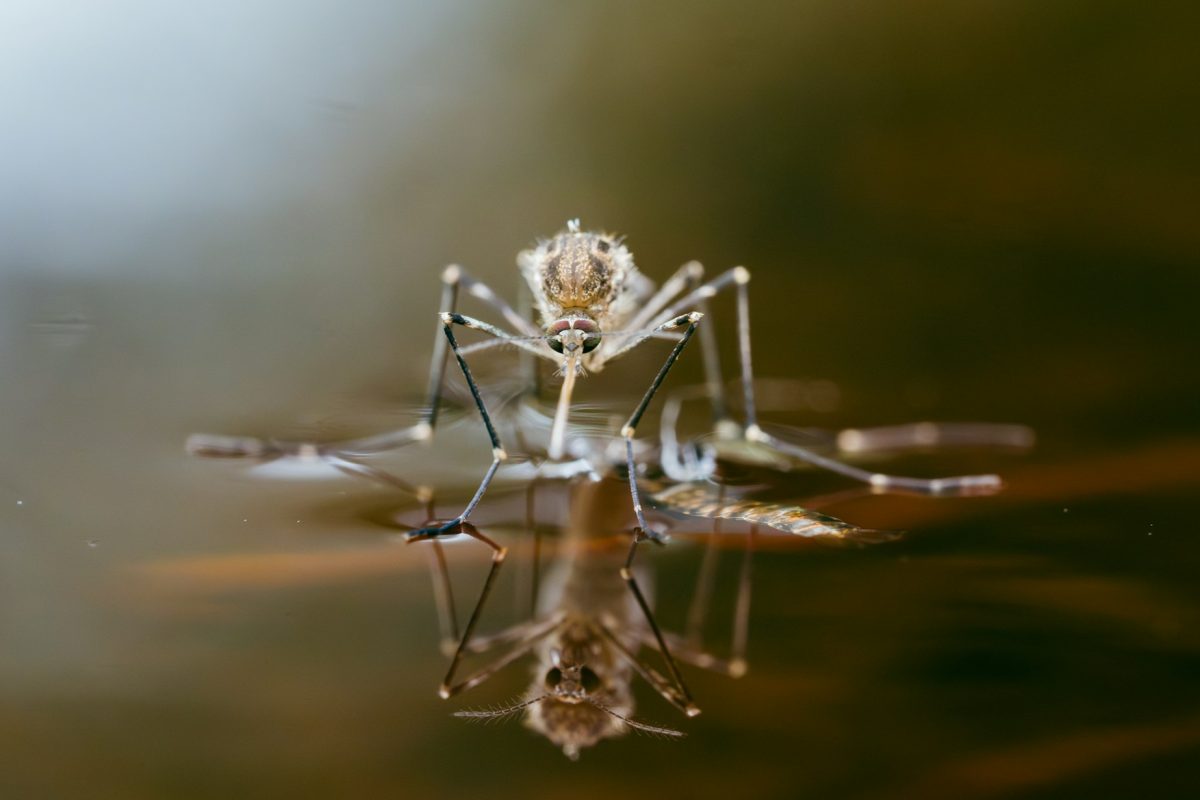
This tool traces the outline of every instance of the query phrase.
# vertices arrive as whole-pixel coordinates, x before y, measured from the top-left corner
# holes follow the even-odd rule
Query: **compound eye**
[[[555,688],[562,682],[562,671],[556,667],[549,670],[546,675],[545,682],[546,686],[551,689]]]
[[[601,336],[598,332],[585,336],[582,348],[584,353],[588,353],[596,349],[599,345],[601,341]]]
[[[581,671],[581,683],[584,690],[589,694],[600,688],[601,682],[598,676],[588,667],[583,667]]]
[[[560,354],[564,352],[563,344],[560,338],[556,335],[548,338],[549,346],[556,352]]]

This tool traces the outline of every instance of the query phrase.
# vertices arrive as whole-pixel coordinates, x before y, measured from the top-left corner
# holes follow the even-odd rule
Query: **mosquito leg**
[[[706,394],[712,406],[713,424],[719,428],[729,416],[722,375],[715,327],[708,325],[700,329],[699,334],[705,374]],[[667,303],[683,291],[692,291],[701,281],[704,274],[704,267],[699,261],[692,261],[682,267],[675,275],[665,283],[659,293],[662,302],[655,303],[653,299],[638,316],[644,318],[643,325],[660,314]],[[707,300],[701,298],[695,306],[706,317],[709,313]],[[632,324],[636,328],[639,321],[636,317]]]
[[[691,648],[702,648],[702,632],[710,605],[715,580],[718,557],[717,545],[722,525],[721,518],[715,518],[707,538],[705,549],[692,598],[688,611],[684,640]],[[724,505],[725,488],[722,484],[719,489],[717,502]]]
[[[1035,435],[1032,429],[1022,425],[971,423],[945,423],[922,422],[909,424],[857,429],[846,429],[838,432],[836,440],[838,450],[843,453],[865,453],[920,448],[955,447],[1004,447],[1026,449],[1034,445]]]
[[[443,684],[439,689],[439,696],[446,699],[477,686],[505,667],[528,653],[543,639],[562,626],[561,618],[551,618],[537,623],[527,623],[514,627],[512,633],[525,633],[524,638],[520,638],[510,649],[490,663],[456,684],[451,683],[452,673],[448,675]],[[452,666],[452,670],[457,669],[457,658]],[[497,637],[496,643],[502,641]]]
[[[472,296],[486,303],[501,314],[510,325],[521,334],[525,336],[539,336],[544,333],[524,315],[515,310],[499,295],[487,285],[471,277],[466,271],[459,268],[458,277],[463,289]]]
[[[535,635],[547,626],[559,623],[562,617],[558,615],[548,620],[531,620],[514,625],[498,633],[484,637],[471,636],[465,638],[459,631],[453,591],[444,550],[440,541],[434,537],[430,541],[430,563],[441,636],[441,648],[446,656],[454,658],[461,648],[462,652],[476,654],[485,653],[500,646],[524,640]],[[480,534],[477,538],[492,544]],[[452,687],[456,692],[463,687]],[[478,611],[472,616],[478,618]],[[493,569],[498,572],[497,564]],[[494,555],[493,564],[497,563]]]
[[[536,614],[540,585],[541,547],[541,532],[537,525],[534,502],[537,483],[536,478],[530,485],[526,498],[526,524],[528,529],[532,530],[534,538],[531,562],[532,575],[529,602],[529,613],[531,617]]]
[[[751,274],[743,267],[735,267],[680,299],[667,313],[693,305],[732,285],[737,289],[737,326],[745,423],[744,436],[748,441],[762,443],[788,456],[869,484],[876,493],[903,492],[931,495],[959,495],[995,493],[1001,486],[1000,478],[994,475],[978,475],[925,479],[877,473],[851,466],[780,439],[758,427],[751,360],[749,308],[747,286]]]
[[[473,609],[454,654],[439,693],[444,698],[448,698],[454,689],[453,680],[460,661],[470,642],[499,570],[503,563],[507,554],[507,550],[468,524],[464,525],[460,523],[460,530],[485,544],[492,549],[491,565],[478,599]],[[420,538],[432,538],[439,534],[427,534],[423,536],[418,532],[407,537],[410,542]]]
[[[946,477],[930,479],[898,476],[861,469],[821,455],[778,438],[753,425],[746,430],[747,439],[767,445],[786,455],[868,484],[875,493],[906,493],[943,496],[958,496],[988,494],[998,491],[1002,485],[1000,478],[991,474]]]
[[[703,279],[704,267],[699,261],[691,261],[679,269],[629,324],[635,329],[643,327],[652,320],[663,315],[666,305],[683,292],[692,292]],[[706,381],[706,394],[712,406],[714,425],[718,426],[729,416],[721,373],[720,362],[714,328],[710,325],[700,329],[700,341]],[[701,297],[694,305],[706,317],[709,313],[707,300]],[[668,311],[667,316],[675,316]]]
[[[681,709],[689,716],[695,716],[701,712],[695,705],[690,692],[664,638],[652,611],[641,590],[632,567],[635,556],[643,535],[640,528],[635,534],[625,566],[620,571],[621,576],[634,596],[637,603],[650,628],[682,703]]]
[[[447,343],[439,329],[435,334],[428,381],[426,405],[426,415],[424,422],[431,434],[436,425],[445,378],[447,354]],[[439,313],[455,313],[462,272],[461,266],[451,264],[445,268],[442,275],[442,295],[439,307]]]
[[[704,268],[699,262],[691,261],[680,267],[671,277],[666,280],[655,294],[629,322],[627,327],[632,330],[638,330],[649,326],[654,319],[664,316],[663,308],[681,293],[689,290],[699,282],[704,273]]]
[[[524,493],[525,505],[524,531],[528,534],[533,534],[532,559],[521,559],[522,580],[513,581],[513,607],[516,614],[524,612],[531,618],[536,617],[540,562],[540,531],[536,528],[535,509],[535,497],[540,478],[536,475],[530,479]],[[526,599],[529,603],[526,609]]]
[[[621,431],[621,435],[625,440],[630,489],[639,530],[652,538],[658,538],[656,534],[650,533],[644,515],[637,488],[637,474],[633,456],[633,440],[637,426],[653,398],[682,351],[694,333],[702,316],[698,311],[669,320],[658,327],[663,330],[686,326],[683,336],[672,350],[662,367],[655,377],[643,398]]]
[[[453,519],[441,525],[427,527],[410,532],[405,538],[409,541],[440,535],[456,530],[469,516],[480,502],[499,466],[507,457],[487,410],[479,390],[452,330],[452,323],[485,331],[500,337],[508,336],[504,332],[485,323],[454,313],[444,313],[442,317],[444,333],[462,371],[485,426],[492,446],[492,462],[474,495],[460,514]]]
[[[524,381],[524,393],[536,399],[540,394],[540,380],[537,360],[528,351],[522,351],[519,355],[520,370]],[[534,313],[532,293],[526,281],[520,280],[518,290],[518,314],[528,321]]]
[[[747,667],[745,655],[747,649],[752,582],[752,563],[757,525],[751,525],[746,538],[746,545],[739,575],[739,583],[731,645],[730,674],[734,677],[740,677],[745,674]]]
[[[497,633],[485,636],[475,636],[468,644],[465,652],[472,654],[483,654],[502,646],[525,640],[529,636],[535,631],[540,631],[549,626],[559,623],[564,619],[562,612],[542,618],[532,618],[515,624]]]
[[[683,637],[668,632],[664,632],[664,639],[670,644],[676,657],[691,664],[736,678],[742,677],[748,668],[745,656],[747,645],[752,582],[751,578],[752,558],[757,526],[752,524],[745,538],[745,546],[739,572],[738,589],[735,603],[729,656],[725,658],[719,657],[704,649],[700,634],[711,595],[711,577],[702,602],[698,605],[699,587],[689,610],[688,626]],[[710,536],[709,547],[712,550],[721,520],[717,518]],[[644,637],[644,643],[658,650],[658,641],[651,637]],[[708,561],[708,550],[705,551],[705,566]]]
[[[368,455],[398,448],[412,442],[426,440],[431,436],[437,415],[445,369],[446,344],[439,331],[435,338],[427,394],[427,406],[424,419],[414,425],[373,436],[339,442],[323,443],[223,436],[210,434],[194,434],[188,437],[185,447],[190,455],[227,458],[247,458],[269,460],[284,457],[309,457],[320,460],[330,454]],[[461,271],[459,267],[452,265],[444,269],[440,309],[443,313],[455,310]]]
[[[713,427],[717,430],[727,427],[730,419],[716,338],[716,328],[710,324],[700,328],[700,343],[704,366],[706,394],[711,404]],[[707,300],[703,300],[698,305],[700,312],[707,316],[709,312]]]
[[[698,262],[693,261],[684,265],[671,276],[627,324],[624,332],[611,332],[605,336],[595,355],[600,356],[597,364],[602,365],[624,354],[654,334],[655,330],[652,326],[654,319],[671,318],[679,315],[672,313],[663,313],[662,308],[681,293],[686,291],[696,284],[703,275],[703,266]]]
[[[458,628],[456,609],[443,546],[436,538],[431,541],[430,556],[431,575],[433,580],[435,598],[441,635],[441,651],[448,656],[454,653],[461,638]]]
[[[694,290],[679,300],[663,314],[673,314],[691,307],[698,307],[720,292],[732,286],[737,290],[737,325],[743,399],[743,409],[747,427],[755,425],[757,421],[751,363],[749,312],[747,285],[750,279],[750,271],[740,266],[725,272]],[[712,372],[708,380],[712,382]],[[719,391],[723,393],[723,385]]]
[[[330,455],[370,455],[393,450],[411,443],[430,439],[436,425],[444,383],[448,343],[438,330],[431,359],[424,418],[413,425],[376,435],[345,441],[324,443],[226,436],[211,434],[194,434],[188,437],[185,448],[189,454],[208,457],[271,460],[283,457],[315,458],[320,459]],[[542,333],[527,319],[519,315],[498,295],[486,285],[472,278],[460,266],[452,265],[443,270],[440,313],[455,313],[460,287],[489,305],[526,336],[538,336]]]
[[[443,272],[443,295],[440,312],[444,314],[456,312],[456,301],[460,288],[490,306],[504,317],[506,321],[522,334],[528,336],[538,336],[541,332],[526,319],[516,312],[490,287],[472,277],[459,265],[450,265]],[[435,339],[428,394],[428,415],[426,422],[432,427],[436,421],[440,397],[444,384],[447,350],[447,340],[439,334]]]
[[[415,486],[386,471],[364,463],[345,455],[330,454],[324,457],[328,463],[347,475],[364,478],[375,482],[387,487],[396,489],[414,496],[419,500],[426,501],[432,498],[432,490],[423,486]]]
[[[606,623],[595,623],[595,627],[651,686],[668,702],[690,717],[698,715],[700,711],[681,684],[674,685],[657,671],[637,658],[636,654],[627,647],[612,631]]]
[[[639,404],[622,430],[626,446],[626,458],[631,495],[638,524],[626,562],[620,573],[636,600],[658,643],[669,672],[681,699],[681,708],[690,716],[698,715],[699,709],[695,705],[678,668],[663,638],[659,627],[634,575],[633,564],[639,544],[644,537],[652,538],[661,543],[662,539],[658,534],[650,532],[646,523],[637,488],[637,472],[633,454],[633,440],[636,428],[652,399],[693,334],[702,316],[697,312],[679,317],[659,326],[664,329],[687,326],[683,336],[675,346]]]

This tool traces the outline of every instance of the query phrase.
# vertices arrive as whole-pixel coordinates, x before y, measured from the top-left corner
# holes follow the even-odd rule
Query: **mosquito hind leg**
[[[875,472],[855,467],[778,438],[766,432],[758,425],[752,369],[749,306],[747,285],[751,274],[743,267],[736,267],[693,291],[677,303],[678,309],[697,303],[731,286],[735,287],[737,294],[737,329],[745,427],[740,434],[748,441],[765,445],[785,455],[868,484],[877,493],[893,492],[932,495],[966,495],[994,493],[1002,487],[997,475],[973,475],[926,479]]]
[[[430,439],[436,426],[444,386],[448,348],[439,323],[431,358],[424,415],[416,424],[379,434],[355,439],[323,443],[231,436],[201,433],[189,436],[184,447],[190,455],[218,458],[243,458],[267,461],[285,457],[324,459],[330,456],[362,456],[378,454]],[[449,265],[442,273],[442,288],[439,310],[442,314],[455,312],[461,289],[492,307],[524,334],[534,336],[540,333],[532,323],[517,313],[498,295],[485,284],[474,279],[458,265]]]
[[[243,458],[267,461],[285,457],[323,459],[329,456],[370,455],[393,450],[413,442],[428,440],[432,435],[436,422],[445,371],[446,345],[439,329],[435,338],[431,361],[425,413],[420,421],[410,426],[367,437],[326,443],[282,440],[200,433],[190,435],[184,446],[189,455],[218,458]],[[440,311],[451,312],[455,310],[461,274],[460,267],[452,265],[443,271]]]
[[[1032,447],[1036,438],[1034,431],[1027,426],[1011,424],[919,422],[901,425],[846,429],[839,431],[836,436],[836,445],[839,452],[852,454],[899,451],[913,449],[957,447],[991,447],[1025,449]]]
[[[822,455],[771,435],[755,425],[747,428],[746,436],[748,440],[765,445],[785,455],[841,475],[866,483],[876,493],[904,493],[941,496],[958,496],[992,494],[1002,488],[1001,478],[994,474],[955,476],[929,479],[894,475],[862,469]]]

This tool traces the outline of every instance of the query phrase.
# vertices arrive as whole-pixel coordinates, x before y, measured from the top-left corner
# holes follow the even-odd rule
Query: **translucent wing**
[[[900,538],[900,532],[865,529],[826,515],[797,506],[734,498],[722,498],[719,488],[709,483],[694,482],[679,484],[655,493],[650,499],[658,507],[664,510],[697,517],[743,521],[766,526],[781,532],[806,538],[826,538],[864,543],[876,543]]]

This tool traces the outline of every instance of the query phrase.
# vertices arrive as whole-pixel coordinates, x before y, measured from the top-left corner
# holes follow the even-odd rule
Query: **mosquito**
[[[189,438],[188,449],[192,454],[270,459],[285,457],[324,461],[339,469],[421,495],[429,493],[364,464],[361,458],[432,438],[438,420],[449,354],[453,353],[485,428],[493,457],[475,492],[457,516],[407,533],[408,543],[460,534],[508,457],[468,362],[468,355],[497,347],[517,347],[528,359],[550,360],[561,380],[542,471],[564,463],[569,419],[578,378],[604,369],[610,363],[651,339],[671,339],[675,344],[618,434],[623,443],[627,488],[636,520],[626,560],[617,570],[652,635],[666,665],[678,705],[689,714],[699,714],[637,578],[634,559],[642,542],[664,543],[666,537],[647,524],[638,485],[635,439],[639,423],[686,346],[699,330],[707,391],[718,438],[772,451],[781,458],[808,463],[864,483],[871,491],[943,495],[989,494],[1002,485],[997,475],[974,475],[925,479],[864,470],[765,431],[758,423],[751,359],[749,270],[739,265],[706,281],[701,263],[687,262],[658,287],[639,271],[622,237],[582,229],[577,218],[562,231],[518,255],[517,264],[536,323],[458,265],[444,269],[439,329],[432,356],[424,417],[414,425],[375,436],[325,444],[197,434]],[[736,294],[736,319],[742,419],[736,422],[730,413],[711,326],[702,326],[709,300],[727,290]],[[462,291],[493,309],[512,330],[457,312]],[[488,338],[462,346],[454,333],[459,327],[476,331]],[[503,561],[506,551],[483,537],[493,549],[493,571]],[[469,642],[464,636],[458,655]]]

